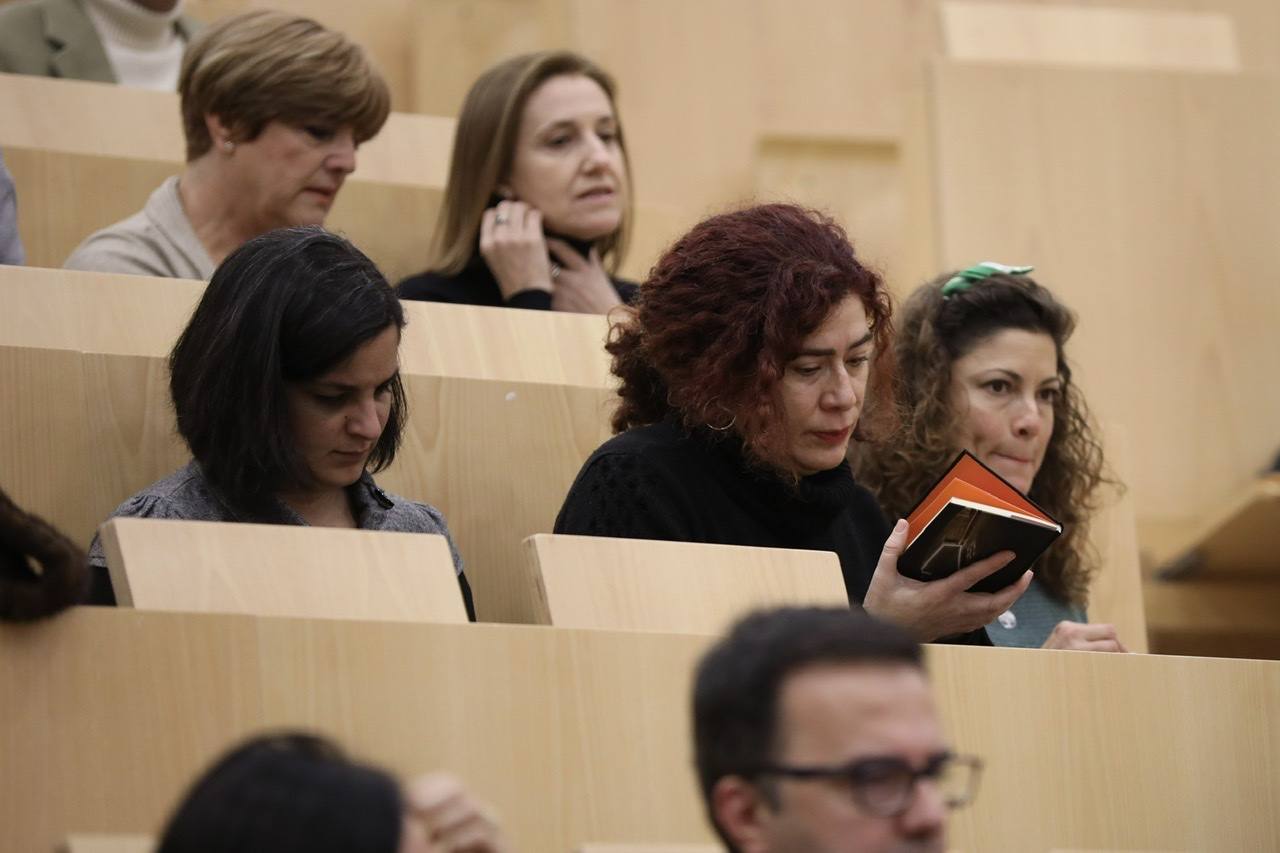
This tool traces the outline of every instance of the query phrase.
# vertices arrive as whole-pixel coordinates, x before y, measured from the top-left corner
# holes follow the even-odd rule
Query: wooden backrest
[[[13,850],[46,850],[71,833],[154,833],[192,778],[230,744],[263,728],[304,727],[336,737],[356,755],[387,766],[402,777],[447,768],[498,809],[511,836],[525,851],[569,850],[587,841],[633,839],[662,844],[711,844],[692,769],[688,702],[691,670],[709,642],[707,637],[516,626],[373,623],[84,608],[38,625],[0,627],[0,715],[9,734],[0,768],[0,823]],[[1280,713],[1280,662],[928,646],[927,661],[946,736],[957,751],[982,756],[985,768],[976,802],[952,815],[950,845],[961,850],[1269,850],[1279,842],[1280,798],[1274,796],[1280,752],[1273,728]]]
[[[181,171],[186,157],[177,95],[90,82],[0,74],[0,145],[16,185],[20,206],[19,225],[30,266],[60,267],[72,250],[91,233],[137,212],[164,179]],[[393,280],[426,268],[426,246],[441,200],[452,143],[454,119],[394,112],[378,136],[361,146],[357,169],[347,180],[325,224],[350,238]]]
[[[1130,481],[1130,438],[1127,430],[1117,425],[1106,425],[1103,431],[1107,465],[1115,482],[1102,487],[1101,506],[1089,522],[1090,545],[1098,561],[1096,574],[1091,578],[1087,615],[1090,622],[1114,624],[1121,640],[1131,652],[1144,653],[1150,649],[1136,521],[1134,489],[1127,485]]]
[[[106,522],[100,531],[118,604],[139,609],[347,619],[462,623],[468,621],[446,539],[439,535],[377,531],[117,517]]]
[[[559,627],[654,631],[673,633],[719,634],[744,613],[763,607],[800,604],[848,606],[848,598],[837,556],[828,552],[582,536],[539,534],[525,540],[528,570],[539,593],[539,621]]]

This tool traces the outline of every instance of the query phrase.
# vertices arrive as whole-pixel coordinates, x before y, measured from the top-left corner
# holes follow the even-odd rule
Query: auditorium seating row
[[[317,729],[404,776],[447,767],[499,808],[510,836],[531,853],[572,850],[587,842],[709,844],[692,770],[687,699],[692,665],[709,641],[708,636],[516,626],[426,624],[172,613],[86,608],[39,625],[0,627],[0,714],[5,761],[0,762],[0,819],[7,849],[47,851],[69,834],[154,834],[185,783],[218,752],[246,733],[281,726]],[[984,777],[976,803],[952,817],[951,848],[970,851],[1274,850],[1280,847],[1280,746],[1273,727],[1280,710],[1280,662],[932,646],[926,652],[944,724],[957,749],[984,757]]]
[[[1071,352],[1082,386],[1102,421],[1127,425],[1133,439],[1128,473],[1147,562],[1159,565],[1185,550],[1203,520],[1235,502],[1277,449],[1280,401],[1257,392],[1280,357],[1280,307],[1263,271],[1277,266],[1280,184],[1269,164],[1280,135],[1280,14],[1268,0],[1116,0],[1069,3],[874,0],[853,5],[826,0],[632,4],[497,0],[420,4],[379,0],[357,17],[338,15],[343,3],[294,4],[369,44],[396,85],[400,112],[361,153],[361,164],[330,220],[367,250],[393,277],[422,268],[448,159],[452,119],[466,86],[487,63],[516,50],[568,45],[597,57],[618,74],[641,211],[628,274],[641,277],[666,239],[709,210],[745,197],[788,197],[830,208],[848,225],[861,252],[884,267],[899,294],[938,270],[989,258],[1037,263],[1038,273],[1082,318]],[[56,265],[85,234],[136,209],[160,179],[178,169],[182,151],[174,97],[89,84],[0,78],[0,139],[19,183],[25,235],[34,265]],[[192,8],[208,18],[257,3],[253,0],[209,0]]]
[[[529,587],[522,543],[530,535],[549,532],[562,500],[584,459],[608,437],[613,384],[601,345],[607,326],[605,318],[406,302],[410,318],[400,350],[410,416],[400,455],[378,481],[391,491],[441,507],[464,558],[481,620],[535,623],[546,619],[542,603]],[[12,495],[85,543],[119,501],[179,467],[189,458],[172,425],[164,357],[199,295],[201,283],[26,268],[0,268],[0,394],[12,417],[0,435],[0,460]],[[1091,605],[1096,618],[1115,622],[1135,650],[1146,650],[1132,505],[1128,496],[1117,495],[1094,526],[1094,544],[1104,560]]]

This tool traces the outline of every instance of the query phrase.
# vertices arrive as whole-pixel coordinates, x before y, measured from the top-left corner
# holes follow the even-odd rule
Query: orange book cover
[[[1010,484],[967,452],[962,451],[950,468],[908,515],[908,544],[898,563],[899,573],[920,580],[936,580],[1003,550],[1012,550],[1016,557],[1010,564],[972,587],[972,591],[993,592],[1016,581],[1063,531],[1060,524]]]

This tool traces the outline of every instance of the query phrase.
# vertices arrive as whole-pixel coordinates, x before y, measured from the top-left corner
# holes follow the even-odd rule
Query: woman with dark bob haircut
[[[439,773],[421,778],[402,792],[399,783],[383,769],[351,761],[336,744],[315,735],[290,732],[257,736],[228,751],[195,782],[169,820],[157,849],[158,853],[427,853],[431,851],[469,850],[478,853],[502,853],[508,847],[496,823],[485,807],[475,802],[453,778]]]
[[[987,644],[982,627],[1010,606],[1025,588],[1030,576],[993,595],[964,591],[1013,557],[1006,551],[936,582],[920,583],[897,574],[896,561],[906,539],[905,521],[891,528],[872,495],[855,482],[845,458],[851,439],[865,439],[890,428],[886,418],[861,418],[868,397],[892,394],[891,307],[882,280],[858,260],[842,228],[821,214],[791,205],[771,204],[715,216],[697,225],[666,252],[642,287],[634,316],[615,325],[609,345],[622,399],[612,421],[616,434],[587,460],[564,502],[554,530],[563,533],[834,551],[839,557],[850,601],[929,640],[952,638]]]
[[[1088,518],[1097,507],[1097,490],[1104,481],[1103,453],[1065,354],[1065,346],[1075,327],[1075,317],[1052,293],[1027,275],[1030,269],[986,263],[945,274],[919,288],[904,304],[894,350],[901,376],[894,403],[904,416],[900,428],[873,447],[863,446],[853,460],[859,478],[877,497],[887,513],[904,514],[945,471],[960,450],[968,450],[1063,524],[1064,533],[1037,562],[1028,593],[986,630],[997,645],[1105,651],[1124,651],[1112,625],[1086,623],[1087,590],[1096,559],[1088,547]]]
[[[405,316],[396,295],[372,261],[344,239],[313,226],[276,230],[256,238],[234,251],[217,270],[169,358],[171,393],[178,429],[194,457],[188,465],[123,502],[111,515],[123,516],[327,526],[449,535],[442,515],[433,507],[386,493],[369,476],[393,462],[407,414],[399,372],[398,347]],[[96,571],[90,603],[114,603],[101,544],[96,537],[89,558]],[[472,599],[452,539],[448,540],[469,613]]]

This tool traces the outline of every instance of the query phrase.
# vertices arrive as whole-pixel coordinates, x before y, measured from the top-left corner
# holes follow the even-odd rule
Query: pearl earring
[[[229,153],[233,152],[235,147],[235,143],[228,138],[223,140],[222,145],[225,151]]]

